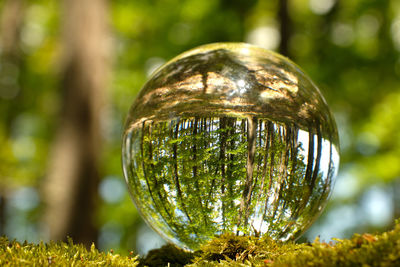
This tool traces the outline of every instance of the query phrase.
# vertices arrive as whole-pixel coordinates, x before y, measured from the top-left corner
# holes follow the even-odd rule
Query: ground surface
[[[347,240],[337,240],[333,243],[325,243],[318,240],[308,244],[282,243],[274,241],[268,238],[238,237],[231,235],[220,236],[201,248],[201,250],[194,253],[187,252],[170,245],[152,251],[144,258],[140,258],[131,251],[130,256],[121,256],[110,251],[106,253],[98,251],[93,244],[89,251],[81,245],[77,245],[70,241],[66,243],[57,242],[33,244],[10,241],[4,237],[0,238],[0,266],[188,266],[192,267],[203,266],[400,266],[400,222],[398,222],[393,230],[380,234],[374,235],[370,234],[356,235],[352,238]]]

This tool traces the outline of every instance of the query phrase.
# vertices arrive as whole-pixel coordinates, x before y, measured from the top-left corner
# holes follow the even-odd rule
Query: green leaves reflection
[[[274,238],[283,240],[294,239],[300,235],[320,212],[329,194],[338,156],[335,146],[323,138],[319,126],[310,127],[309,132],[300,129],[295,123],[284,124],[253,116],[243,117],[199,117],[195,116],[167,121],[144,121],[140,127],[134,128],[127,134],[124,152],[128,164],[125,170],[132,197],[143,216],[154,229],[167,239],[184,247],[195,249],[202,243],[218,234],[233,232],[239,235],[254,235],[267,234]]]

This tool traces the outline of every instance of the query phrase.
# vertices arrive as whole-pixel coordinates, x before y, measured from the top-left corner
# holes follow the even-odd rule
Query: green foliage
[[[32,244],[15,242],[9,242],[7,238],[0,238],[0,266],[48,266],[52,265],[85,266],[91,265],[110,266],[185,266],[193,267],[204,266],[400,266],[400,221],[398,221],[394,229],[385,233],[375,235],[369,234],[355,235],[350,239],[326,243],[317,239],[312,243],[296,244],[292,242],[285,243],[266,237],[261,238],[230,235],[223,235],[202,246],[200,250],[193,253],[177,248],[172,245],[166,245],[159,249],[150,251],[146,258],[138,259],[138,257],[115,255],[111,252],[105,253],[99,252],[93,244],[89,252],[81,245],[73,244],[71,240],[67,243]]]

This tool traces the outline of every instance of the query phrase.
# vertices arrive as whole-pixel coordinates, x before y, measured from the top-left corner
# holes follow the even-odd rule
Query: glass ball
[[[123,169],[130,193],[137,208],[147,223],[165,239],[183,248],[195,250],[203,243],[222,233],[233,233],[237,235],[267,235],[277,240],[295,240],[305,231],[322,211],[330,194],[339,164],[339,142],[336,124],[321,93],[311,80],[290,60],[276,53],[244,43],[219,43],[202,46],[181,54],[157,70],[140,91],[129,112],[123,136]]]

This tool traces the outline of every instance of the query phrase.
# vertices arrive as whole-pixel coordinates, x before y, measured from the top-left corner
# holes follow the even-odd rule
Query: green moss
[[[201,247],[201,251],[200,256],[196,257],[194,266],[201,266],[206,263],[213,262],[232,262],[234,261],[243,263],[246,262],[257,262],[280,257],[280,256],[288,253],[292,253],[302,248],[305,245],[297,245],[293,243],[288,243],[284,244],[280,242],[277,242],[268,237],[259,238],[253,237],[236,236],[232,234],[225,234]]]
[[[138,257],[122,257],[119,255],[113,255],[111,252],[107,253],[99,252],[93,244],[89,251],[82,245],[73,244],[72,240],[69,240],[68,243],[59,242],[57,243],[51,242],[47,244],[41,242],[38,244],[21,243],[14,241],[10,242],[6,237],[0,237],[0,266],[94,266],[138,266]]]
[[[193,253],[182,250],[170,245],[151,251],[145,258],[131,257],[124,257],[110,253],[99,252],[94,246],[88,251],[81,245],[76,245],[71,242],[65,243],[33,244],[12,242],[5,238],[0,238],[0,266],[90,266],[94,265],[105,266],[186,266],[194,267],[201,266],[330,266],[400,266],[400,222],[398,222],[393,230],[382,234],[374,235],[369,234],[355,235],[349,240],[337,240],[331,243],[320,242],[317,238],[313,243],[304,244],[286,243],[275,241],[267,237],[260,238],[252,237],[240,237],[232,235],[223,235],[202,246],[200,251]]]
[[[337,240],[337,244],[329,244],[321,242],[317,240],[310,246],[306,246],[302,249],[294,253],[289,253],[275,259],[273,266],[400,266],[400,225],[398,222],[394,230],[378,235],[365,234],[361,235],[356,234],[351,240]]]
[[[238,237],[226,235],[220,237],[203,246],[201,254],[190,267],[205,266],[305,266],[400,266],[400,222],[397,222],[394,230],[377,235],[366,234],[360,235],[356,234],[350,240],[336,240],[336,242],[327,243],[321,242],[317,239],[311,244],[305,244],[285,243],[274,241],[270,238]]]

